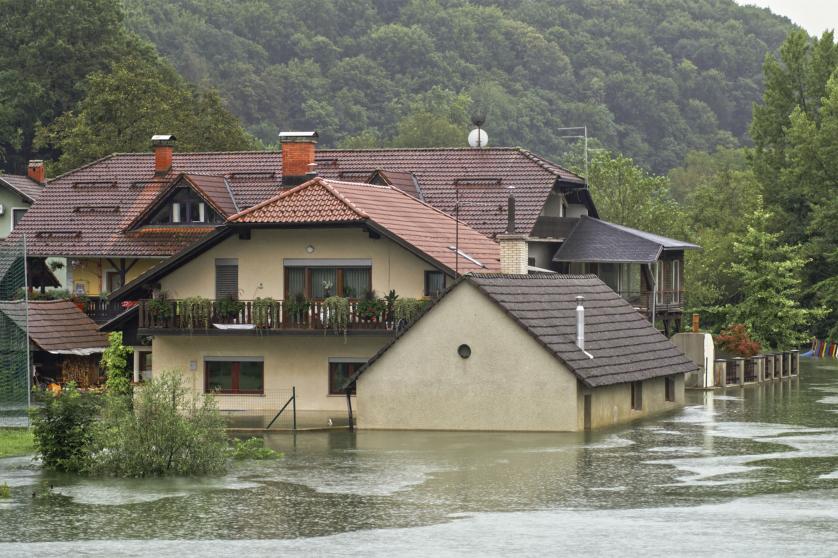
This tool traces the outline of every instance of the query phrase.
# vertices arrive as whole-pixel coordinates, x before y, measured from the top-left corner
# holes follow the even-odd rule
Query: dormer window
[[[151,220],[151,224],[179,224],[183,225],[214,224],[222,222],[221,218],[207,203],[188,187],[177,189],[168,202],[159,209]]]

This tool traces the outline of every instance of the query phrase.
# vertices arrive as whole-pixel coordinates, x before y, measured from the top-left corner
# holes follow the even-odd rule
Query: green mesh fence
[[[28,426],[27,413],[30,399],[28,378],[30,362],[29,347],[27,331],[28,325],[28,318],[26,294],[25,240],[0,242],[0,426]]]

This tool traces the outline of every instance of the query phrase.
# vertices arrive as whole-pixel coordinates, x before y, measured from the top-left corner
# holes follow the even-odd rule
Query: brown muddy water
[[[28,457],[0,459],[0,483],[8,481],[13,498],[0,501],[0,556],[185,556],[368,555],[374,556],[549,555],[687,555],[838,556],[838,364],[834,361],[801,361],[801,378],[739,388],[688,393],[688,404],[680,413],[593,435],[504,433],[320,432],[269,434],[267,444],[286,453],[279,461],[234,463],[225,477],[206,479],[142,480],[93,480],[44,472]]]

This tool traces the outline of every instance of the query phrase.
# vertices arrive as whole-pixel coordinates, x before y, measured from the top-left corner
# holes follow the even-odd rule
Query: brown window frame
[[[643,409],[643,381],[635,381],[630,384],[631,390],[631,406],[632,410],[638,410],[638,411]]]
[[[441,292],[445,290],[445,276],[444,272],[437,270],[425,270],[424,275],[424,296],[434,298],[438,296]],[[442,290],[438,293],[431,293],[430,288],[430,279],[431,275],[437,275],[437,274],[442,276],[443,282],[443,286]]]
[[[264,395],[265,380],[264,371],[264,361],[258,360],[249,360],[243,361],[231,359],[229,360],[220,360],[216,359],[204,361],[204,393],[210,393],[228,395]],[[208,364],[215,362],[231,363],[232,367],[232,386],[231,390],[209,389],[209,375]],[[262,381],[260,390],[249,390],[243,391],[239,389],[240,369],[242,362],[257,362],[261,365]]]
[[[328,366],[328,395],[335,396],[345,395],[346,392],[340,388],[341,386],[334,385],[333,366],[342,365],[346,365],[349,367],[348,376],[353,375],[361,366],[365,365],[367,361],[360,358],[356,361],[329,361]],[[356,392],[356,385],[353,383],[349,390],[350,394],[355,396]]]
[[[349,270],[365,269],[369,271],[369,277],[366,291],[372,292],[372,266],[355,265],[343,266],[298,266],[292,265],[283,267],[284,285],[284,299],[289,301],[289,270],[294,269],[303,269],[305,274],[304,295],[306,299],[313,300],[323,300],[321,297],[316,299],[312,297],[312,270],[317,269],[334,269],[336,272],[335,292],[333,296],[344,296],[344,271]],[[366,293],[362,292],[349,298],[355,300],[362,298]]]

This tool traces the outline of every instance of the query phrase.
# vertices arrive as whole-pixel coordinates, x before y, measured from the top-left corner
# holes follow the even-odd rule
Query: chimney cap
[[[151,139],[153,146],[162,146],[169,145],[176,141],[176,137],[171,134],[154,134]]]
[[[280,143],[291,142],[315,142],[319,136],[318,131],[282,131],[278,134]]]
[[[44,160],[33,159],[28,161],[28,166],[32,167],[35,166],[40,166],[44,164]]]

